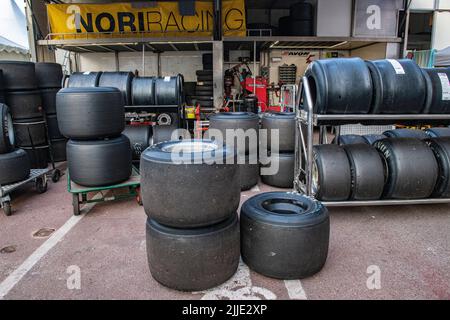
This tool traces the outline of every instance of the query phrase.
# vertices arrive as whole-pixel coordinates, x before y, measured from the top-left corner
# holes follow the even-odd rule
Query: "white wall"
[[[167,52],[161,53],[161,76],[168,76],[180,73],[184,75],[185,81],[190,82],[196,81],[196,76],[195,72],[202,69],[202,56],[203,52],[197,51],[185,51],[183,52]],[[151,52],[145,53],[145,71],[144,73],[142,62],[142,52],[120,52],[118,56],[119,58],[119,71],[133,71],[138,70],[141,76],[156,76],[158,67],[157,60],[157,55]],[[79,71],[116,71],[116,62],[114,53],[82,53],[79,60],[80,62]]]
[[[317,15],[316,24],[317,36],[340,36],[347,37],[351,35],[352,0],[318,0],[316,9]]]
[[[435,49],[440,50],[450,46],[450,12],[435,12],[433,21],[432,42],[431,40],[432,48]]]

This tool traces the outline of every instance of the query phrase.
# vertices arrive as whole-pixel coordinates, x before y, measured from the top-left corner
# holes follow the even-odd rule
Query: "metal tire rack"
[[[404,123],[409,124],[450,124],[450,114],[337,114],[315,114],[313,110],[313,101],[307,77],[303,77],[301,81],[300,94],[296,103],[296,129],[295,137],[296,141],[295,162],[294,191],[305,195],[314,198],[315,194],[313,182],[314,161],[313,156],[313,148],[314,128],[319,126],[319,143],[321,144],[326,141],[327,127],[331,125],[336,127],[336,134],[339,135],[339,126],[347,124],[363,123],[380,124],[400,124]],[[323,202],[324,205],[329,207],[360,206],[406,205],[427,204],[437,204],[450,203],[450,198],[425,198],[427,199],[393,200],[348,201],[343,201]],[[299,107],[303,97],[304,108]]]

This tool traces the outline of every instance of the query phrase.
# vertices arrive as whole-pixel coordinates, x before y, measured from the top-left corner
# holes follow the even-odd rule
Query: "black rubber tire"
[[[203,66],[203,70],[213,70],[213,64],[204,64]]]
[[[137,77],[133,79],[132,86],[132,105],[155,105],[155,77]]]
[[[198,81],[196,84],[196,86],[211,86],[212,88],[213,84],[213,81]]]
[[[3,72],[3,86],[5,90],[32,90],[37,89],[37,84],[34,63],[30,62],[20,61],[0,61],[0,68]]]
[[[15,120],[28,119],[33,118],[42,117],[42,103],[40,91],[34,90],[32,91],[24,91],[6,92],[5,96],[6,104],[9,106],[12,117]]]
[[[283,188],[292,188],[293,186],[294,175],[295,161],[295,153],[270,153],[270,156],[279,161],[278,170],[276,174],[272,175],[261,175],[262,182],[266,184],[274,187]],[[268,165],[263,163],[261,166],[262,168],[269,167],[272,163]]]
[[[61,88],[62,84],[63,74],[61,65],[57,63],[41,62],[35,63],[35,71],[37,82],[38,87],[42,89],[49,88]]]
[[[257,114],[246,112],[222,112],[220,113],[216,113],[209,116],[209,129],[213,129],[218,130],[222,133],[223,140],[218,141],[218,143],[232,143],[231,141],[227,141],[226,132],[228,130],[234,130],[241,129],[245,132],[248,130],[254,130],[256,137],[256,141],[249,141],[249,139],[245,139],[245,145],[238,145],[238,139],[234,137],[234,149],[239,155],[258,153],[259,118]],[[210,132],[208,129],[207,136]]]
[[[67,156],[70,175],[71,180],[80,185],[91,187],[105,186],[117,184],[128,179],[132,172],[132,153],[129,139],[122,134],[120,137],[108,140],[86,141],[81,141],[69,140],[67,144]]]
[[[259,112],[258,101],[257,97],[252,95],[247,95],[249,96],[244,97],[243,109],[247,112],[252,112],[256,114],[260,113]],[[290,113],[285,112],[280,114],[280,120],[282,119],[286,119],[290,114]],[[275,111],[274,114],[277,114]]]
[[[423,131],[431,138],[444,137],[450,137],[450,128],[446,127],[441,127],[443,128],[438,127],[436,128],[430,128]]]
[[[47,115],[46,120],[47,120],[48,134],[50,140],[52,140],[63,139],[64,137],[61,133],[59,129],[57,116],[56,114],[54,115]]]
[[[314,160],[313,167],[313,188],[317,199],[323,201],[344,201],[349,199],[351,192],[351,170],[349,161],[345,150],[340,146],[332,144],[328,144],[324,145],[318,145],[313,147]]]
[[[338,144],[341,145],[361,144],[366,144],[367,142],[364,138],[364,137],[359,135],[353,134],[349,134],[345,135],[340,135],[338,138]],[[333,144],[335,142],[336,138],[333,140]]]
[[[42,107],[47,115],[56,114],[56,95],[60,89],[61,88],[52,88],[50,89],[42,89],[41,92]]]
[[[385,175],[383,161],[375,148],[367,144],[350,144],[343,147],[347,154],[350,163],[351,173],[351,192],[349,200],[377,200],[381,198],[384,189]]]
[[[100,77],[98,87],[108,87],[117,88],[121,92],[123,103],[125,106],[131,105],[131,88],[132,82],[134,75],[132,72],[103,72]]]
[[[267,130],[267,146],[270,151],[272,148],[272,130],[278,130],[279,134],[279,152],[293,152],[295,149],[295,113],[291,112],[272,112],[270,113],[265,113],[262,115],[261,128]]]
[[[0,103],[0,154],[8,153],[12,151],[15,145],[15,138],[12,119],[7,105]]]
[[[253,270],[263,275],[279,279],[300,279],[312,276],[321,270],[325,264],[328,255],[330,228],[329,214],[326,208],[319,202],[298,194],[283,192],[270,192],[257,195],[243,203],[240,214],[241,244],[241,252],[243,261]]]
[[[60,139],[56,140],[51,140],[52,147],[53,157],[54,162],[62,162],[67,160],[66,150],[67,140],[68,139]]]
[[[238,268],[240,256],[240,248],[239,225],[236,212],[226,220],[218,224],[201,228],[189,229],[170,228],[162,225],[151,219],[147,219],[146,228],[147,251],[149,268],[153,278],[164,286],[181,291],[196,291],[209,289],[218,286],[233,276]]]
[[[427,82],[427,98],[424,113],[437,114],[446,114],[450,113],[450,100],[444,100],[443,91],[443,85],[444,81],[449,81],[450,77],[450,68],[425,68],[421,70],[423,70],[426,82]]]
[[[212,107],[210,108],[214,107],[214,101],[210,100],[197,100],[197,101],[200,105],[202,107]]]
[[[313,20],[291,20],[289,25],[290,27],[289,31],[289,35],[294,36],[312,36],[314,35],[314,31]]]
[[[207,140],[192,140],[190,141],[173,141],[160,143],[152,146],[145,150],[141,157],[141,192],[146,214],[151,218],[162,224],[177,228],[194,228],[213,224],[224,220],[237,211],[240,198],[240,186],[238,166],[234,160],[234,153],[227,148],[209,152],[190,152],[189,148],[194,145],[204,148],[217,148],[216,144]],[[172,159],[171,149],[184,146],[184,155],[190,159],[195,157],[196,163],[190,163],[177,164],[176,159]],[[214,159],[214,153],[217,158],[221,159],[223,164],[212,163]]]
[[[376,141],[387,138],[385,135],[381,134],[370,134],[368,135],[364,135],[363,137],[367,144],[368,143],[369,145],[373,145]]]
[[[186,132],[184,131],[180,131],[179,128],[173,125],[156,125],[152,127],[152,135],[150,140],[149,145],[151,145],[172,140],[172,133],[173,135],[175,130],[176,131],[180,134],[178,134],[178,139],[176,140],[182,140],[185,138],[189,138],[182,135]]]
[[[148,148],[152,139],[152,127],[144,125],[127,125],[123,133],[130,141],[133,155],[133,160],[139,160],[143,151]]]
[[[125,112],[121,94],[119,90],[115,88],[67,88],[59,91],[56,98],[58,119],[58,124],[62,134],[67,138],[83,140],[88,139],[93,139],[119,136],[125,127]]]
[[[290,7],[290,15],[293,19],[298,20],[313,20],[314,18],[314,13],[312,4],[307,2],[300,2],[298,3],[292,4]]]
[[[47,134],[45,124],[43,119],[35,118],[37,119],[22,120],[18,121],[14,121],[13,124],[15,135],[16,146],[21,147],[29,147],[42,145],[47,144]]]
[[[196,93],[201,92],[206,92],[204,91],[211,93],[212,93],[214,89],[213,90],[213,86],[197,85],[196,86]]]
[[[426,142],[415,138],[388,138],[375,142],[374,146],[381,154],[385,164],[386,179],[385,186],[382,197],[386,199],[419,199],[429,197],[433,192],[438,176],[438,165],[431,149],[427,146]]]
[[[433,152],[436,158],[438,164],[439,172],[437,181],[431,197],[438,198],[450,198],[450,137],[443,137],[441,138],[434,138],[427,141],[428,145]]]
[[[213,71],[211,70],[197,70],[196,73],[197,77],[206,77],[204,76],[210,77],[208,76],[212,77],[213,75]]]
[[[24,147],[20,148],[22,149],[27,153],[28,157],[30,160],[30,164],[32,169],[44,169],[48,167],[48,163],[50,162],[49,157],[49,148],[46,144],[41,146],[29,147]]]
[[[213,93],[208,91],[197,91],[196,94],[196,96],[202,100],[202,98],[208,99],[209,100],[213,95]]]
[[[213,82],[213,76],[211,75],[200,75],[202,76],[197,76],[197,82]]]
[[[373,90],[371,76],[366,64],[361,58],[337,58],[333,59],[316,60],[309,66],[305,73],[310,86],[314,107],[314,112],[322,114],[367,114],[370,112]]]
[[[16,149],[10,153],[0,154],[0,185],[4,186],[10,184],[21,181],[28,177],[30,174],[30,161],[25,151],[20,149]]]
[[[416,138],[422,140],[428,139],[429,135],[425,132],[421,130],[411,129],[393,129],[395,130],[390,130],[383,132],[383,136],[384,135],[389,138]]]
[[[173,77],[169,77],[157,78],[155,82],[155,101],[156,105],[179,105],[182,101],[183,95],[182,91],[183,85],[183,81],[181,76],[175,76]]]
[[[404,70],[404,74],[398,74],[389,60],[385,60],[367,61],[366,63],[369,69],[372,78],[374,94],[372,101],[372,105],[371,112],[377,114],[381,113],[388,114],[418,114],[424,111],[426,95],[426,82],[423,73],[414,60],[407,59],[396,60]]]
[[[99,80],[102,73],[103,72],[76,72],[71,74],[68,80],[67,87],[72,88],[77,88],[98,87],[99,85]]]
[[[240,181],[241,191],[245,191],[250,189],[258,183],[259,176],[260,172],[259,164],[257,155],[255,154],[254,156],[246,155],[244,156],[245,162],[244,164],[239,164],[239,175]]]

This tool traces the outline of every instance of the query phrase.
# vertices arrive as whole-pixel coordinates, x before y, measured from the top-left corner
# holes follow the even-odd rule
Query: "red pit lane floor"
[[[331,234],[328,260],[323,270],[311,278],[286,282],[261,276],[241,264],[237,273],[230,281],[223,285],[205,292],[192,293],[178,292],[164,287],[153,280],[147,266],[145,246],[145,212],[134,200],[97,204],[55,243],[47,249],[51,236],[36,237],[32,234],[43,228],[56,229],[55,233],[72,218],[72,198],[66,189],[66,175],[56,184],[50,182],[47,193],[39,195],[30,188],[12,195],[14,214],[8,218],[0,211],[0,252],[6,247],[0,255],[0,299],[12,299],[230,299],[262,298],[266,299],[450,299],[450,205],[434,205],[340,208],[330,208]],[[242,202],[257,193],[278,190],[259,183],[259,187],[242,193]],[[80,289],[68,289],[68,280],[72,274],[74,266],[80,271]],[[373,281],[374,271],[381,276]]]

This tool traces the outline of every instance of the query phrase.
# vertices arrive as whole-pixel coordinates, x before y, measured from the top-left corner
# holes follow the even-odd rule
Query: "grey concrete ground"
[[[278,299],[450,299],[450,205],[435,205],[331,209],[331,234],[329,256],[324,269],[313,277],[299,281],[283,281],[271,279],[257,274],[241,264],[238,273],[227,283],[217,288],[199,293],[183,293],[165,288],[152,279],[147,265],[145,247],[145,212],[134,200],[95,205],[86,215],[76,219],[72,217],[71,195],[66,191],[65,176],[58,184],[50,183],[48,192],[40,196],[29,188],[14,195],[13,205],[15,212],[13,216],[7,217],[0,212],[0,297],[4,294],[4,299],[222,299],[230,298],[237,299],[253,298]],[[257,192],[275,190],[260,183],[258,188],[242,193],[242,202]],[[80,289],[69,289],[71,281],[74,270],[80,270]],[[43,228],[56,229],[50,236],[36,237],[34,233]],[[54,241],[54,236],[61,236],[60,241]]]

